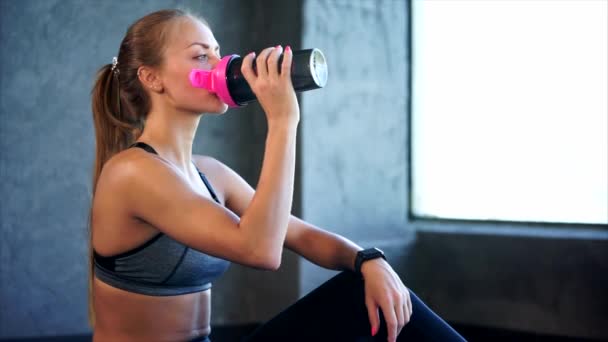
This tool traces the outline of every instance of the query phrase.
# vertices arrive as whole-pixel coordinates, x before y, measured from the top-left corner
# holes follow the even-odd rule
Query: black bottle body
[[[291,78],[294,89],[297,92],[305,91],[320,88],[325,86],[327,79],[327,65],[324,57],[320,50],[316,49],[301,50],[293,51],[292,65],[291,70]],[[236,54],[230,61],[226,71],[226,79],[229,92],[234,102],[241,106],[253,101],[258,100],[241,72],[242,58]],[[279,70],[284,56],[281,54],[277,66]],[[256,70],[255,59],[252,68]]]

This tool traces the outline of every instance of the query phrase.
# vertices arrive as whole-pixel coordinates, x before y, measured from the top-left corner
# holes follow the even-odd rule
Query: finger
[[[255,52],[251,52],[243,58],[242,64],[241,67],[241,72],[246,80],[250,85],[255,81],[256,76],[252,68],[252,64],[255,57]]]
[[[409,323],[411,314],[410,304],[408,303],[408,299],[406,298],[404,298],[404,302],[402,306],[401,307],[402,312],[403,310],[404,320],[404,325],[406,325]]]
[[[395,342],[396,340],[398,325],[397,319],[393,305],[390,302],[382,306],[382,310],[384,317],[386,321],[388,337],[388,342]]]
[[[279,74],[279,68],[278,61],[280,56],[283,51],[283,49],[279,44],[271,53],[267,61],[268,72],[270,77],[274,78],[278,78]]]
[[[274,47],[270,47],[272,48],[267,48],[262,51],[259,55],[256,60],[256,65],[257,73],[258,77],[267,77],[268,75],[267,60],[269,55],[274,49]]]
[[[284,78],[291,79],[291,67],[293,55],[293,53],[289,45],[285,49],[283,54],[283,58],[281,68],[281,73],[280,77]]]
[[[395,304],[394,309],[397,320],[398,325],[397,326],[396,337],[400,334],[401,330],[405,324],[404,305],[403,301],[401,300]]]
[[[379,315],[378,308],[372,300],[366,298],[366,303],[365,303],[367,308],[368,316],[371,328],[371,335],[374,336],[377,332],[379,328]]]
[[[401,309],[403,312],[405,320],[404,322],[404,326],[408,324],[410,320],[409,310],[406,304],[405,304],[401,306]]]
[[[411,299],[411,295],[409,289],[408,290],[406,286],[405,288],[405,290],[407,305],[407,307],[409,311],[409,317],[411,317],[413,313],[413,305]]]

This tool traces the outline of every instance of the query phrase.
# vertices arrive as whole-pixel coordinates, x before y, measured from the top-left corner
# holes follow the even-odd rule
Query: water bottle
[[[257,100],[255,96],[241,72],[242,59],[239,55],[234,54],[223,57],[217,65],[211,70],[197,69],[192,69],[189,75],[190,82],[194,87],[203,88],[215,94],[225,103],[232,107],[240,107]],[[321,88],[326,85],[328,74],[326,59],[322,52],[318,49],[313,49],[299,50],[293,51],[291,71],[291,79],[295,91],[298,92]],[[281,55],[277,65],[279,69],[283,59],[283,55]],[[252,67],[256,70],[255,58]]]

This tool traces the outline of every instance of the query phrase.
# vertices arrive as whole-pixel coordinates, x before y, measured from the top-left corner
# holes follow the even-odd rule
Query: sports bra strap
[[[158,153],[149,145],[143,142],[136,142],[130,146],[129,147],[129,148],[134,147],[139,147],[147,151],[148,152],[153,153],[158,155]]]
[[[202,172],[198,171],[202,179],[210,193],[213,199],[218,203],[220,203],[220,202],[215,193],[211,185],[204,174]]]

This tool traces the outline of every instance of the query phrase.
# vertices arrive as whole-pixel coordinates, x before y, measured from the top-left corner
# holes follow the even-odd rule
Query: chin
[[[209,105],[206,111],[205,110],[206,113],[215,114],[223,114],[228,110],[229,106],[223,102],[215,95],[213,97],[215,101],[210,101]]]
[[[227,104],[221,103],[221,105],[208,111],[207,112],[207,113],[214,114],[223,114],[227,111],[229,107]]]
[[[221,101],[216,101],[218,102],[208,103],[204,106],[195,109],[194,112],[200,113],[211,114],[223,114],[228,110],[229,106]]]

